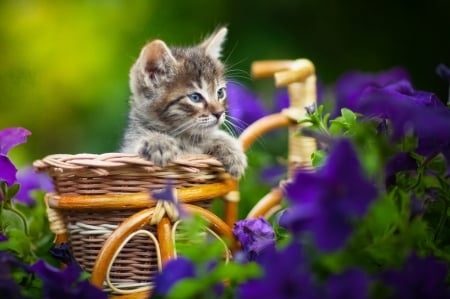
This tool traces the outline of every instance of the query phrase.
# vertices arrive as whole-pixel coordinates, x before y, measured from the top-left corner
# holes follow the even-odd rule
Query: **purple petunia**
[[[417,104],[418,105],[432,107],[442,107],[443,105],[437,96],[433,93],[419,90],[415,90],[412,85],[408,80],[399,80],[399,81],[388,84],[382,87],[369,87],[364,91],[362,95],[369,93],[373,91],[382,90],[393,95],[397,97],[397,101],[404,101]]]
[[[289,107],[290,105],[290,101],[287,89],[281,89],[276,91],[274,99],[274,105],[273,112],[279,112],[284,109]]]
[[[421,258],[414,254],[412,254],[408,259],[400,270],[388,270],[381,274],[381,279],[386,285],[392,289],[392,295],[388,298],[405,299],[419,299],[426,298],[441,299],[450,298],[450,290],[445,281],[448,273],[448,265],[431,257]]]
[[[70,247],[68,243],[63,243],[55,245],[49,250],[49,252],[54,258],[63,263],[66,265],[71,265],[79,268],[80,272],[83,271],[81,267],[77,262],[70,250]]]
[[[35,200],[32,196],[32,192],[37,190],[41,190],[47,192],[53,191],[53,185],[51,179],[47,174],[43,173],[37,173],[32,167],[28,167],[19,171],[17,176],[17,180],[20,185],[19,192],[16,194],[15,199],[20,202],[26,205],[30,206],[34,204]]]
[[[0,251],[0,298],[15,298],[20,299],[25,298],[21,293],[21,287],[17,283],[11,276],[11,272],[13,268],[19,268],[25,271],[28,271],[28,266],[27,266],[16,259],[13,255],[8,252]]]
[[[239,132],[245,129],[250,124],[268,114],[268,112],[262,104],[259,98],[253,92],[239,84],[231,82],[227,83],[228,112],[228,116]]]
[[[317,289],[311,276],[307,271],[306,266],[307,264],[303,256],[301,246],[296,243],[292,243],[280,251],[271,250],[266,254],[264,259],[260,263],[264,272],[263,276],[257,279],[248,280],[239,287],[239,298],[246,299],[271,299],[275,298],[280,299],[310,299],[319,298]]]
[[[266,184],[272,187],[275,187],[279,185],[279,183],[286,175],[287,170],[285,165],[275,164],[276,165],[271,165],[263,168],[260,173],[260,180]]]
[[[47,299],[57,299],[61,298],[70,299],[89,299],[93,298],[100,299],[107,299],[107,293],[94,286],[87,280],[80,280],[81,271],[79,267],[75,265],[70,265],[66,268],[62,270],[55,268],[40,260],[30,267],[31,271],[35,273],[43,282],[44,296]]]
[[[416,161],[409,153],[403,152],[398,152],[392,157],[388,160],[385,169],[385,177],[387,186],[391,186],[395,184],[396,180],[396,173],[401,171],[416,170],[418,166]]]
[[[14,147],[25,142],[27,137],[31,132],[23,128],[7,128],[0,131],[0,182],[5,181],[9,187],[16,182],[16,177],[17,169],[7,156],[8,152]]]
[[[164,186],[164,189],[156,190],[154,190],[150,189],[151,198],[155,200],[165,202],[175,207],[176,211],[176,212],[180,215],[178,216],[183,218],[188,216],[188,213],[185,211],[180,203],[177,198],[175,188],[173,184],[169,179]]]
[[[368,90],[362,95],[357,107],[357,111],[369,117],[375,117],[389,120],[392,126],[392,139],[398,140],[406,135],[411,133],[418,138],[418,147],[416,152],[422,155],[430,155],[439,152],[443,152],[445,156],[450,148],[450,109],[444,106],[434,94],[421,91],[415,91],[409,83],[405,81],[401,81],[382,88],[372,88]]]
[[[321,298],[338,299],[345,299],[349,298],[354,299],[364,299],[369,298],[369,289],[370,279],[366,273],[358,269],[349,269],[344,272],[337,275],[333,275],[328,278],[325,289],[325,295]]]
[[[175,284],[183,279],[188,278],[194,278],[196,275],[195,265],[189,259],[182,257],[178,257],[167,262],[164,266],[163,271],[157,274],[155,278],[155,286],[152,297],[166,296]]]
[[[243,250],[246,255],[248,261],[253,261],[264,252],[275,248],[275,233],[272,227],[263,217],[255,219],[248,219],[239,221],[235,223],[233,228],[233,232],[236,237],[241,244]]]
[[[8,239],[9,238],[5,235],[1,233],[0,234],[0,242],[7,241]]]
[[[367,73],[356,71],[347,72],[338,79],[335,85],[335,95],[336,99],[335,110],[332,115],[333,118],[340,114],[341,108],[347,108],[351,110],[356,111],[360,97],[364,92],[366,88],[373,87],[382,87],[400,80],[408,80],[409,76],[405,70],[401,68],[394,68],[392,69],[378,73]]]
[[[295,174],[293,181],[284,186],[285,194],[292,205],[281,215],[280,224],[295,234],[306,232],[311,232],[319,249],[326,251],[335,250],[341,248],[350,236],[353,230],[353,221],[364,215],[372,201],[377,197],[377,190],[371,182],[366,178],[355,151],[348,140],[342,139],[334,145],[325,164],[314,173],[300,171]]]
[[[161,272],[156,275],[155,280],[155,287],[152,291],[152,296],[149,298],[166,298],[170,293],[175,285],[185,279],[197,279],[201,278],[200,275],[207,275],[217,267],[217,261],[212,260],[203,264],[202,265],[203,269],[198,272],[196,267],[200,264],[195,264],[190,259],[180,256],[175,259],[169,260],[164,266]],[[208,297],[203,297],[207,294],[209,296],[214,293],[215,297],[220,297],[224,289],[224,284],[221,282],[215,283],[198,291],[203,293],[196,294],[202,298],[210,298]]]

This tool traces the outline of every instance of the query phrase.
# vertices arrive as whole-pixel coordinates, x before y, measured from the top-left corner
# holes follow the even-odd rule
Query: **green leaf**
[[[422,181],[423,187],[427,189],[434,188],[440,188],[441,186],[441,184],[439,180],[436,176],[430,175],[425,175],[424,177],[423,175]]]
[[[447,169],[446,161],[443,155],[437,155],[430,160],[429,160],[427,165],[426,166],[426,167],[434,172],[438,175],[444,175],[445,177],[446,167]]]
[[[0,192],[4,195],[7,194],[7,185],[5,181],[0,181],[0,190],[1,188]]]
[[[356,123],[357,115],[352,111],[346,108],[342,108],[344,109],[341,109],[341,113],[343,118],[344,119],[346,124],[350,127],[356,125]]]
[[[8,240],[4,242],[0,242],[0,250],[8,250],[14,252],[21,258],[27,262],[33,261],[33,255],[31,249],[31,242],[27,235],[21,230],[16,228],[11,228],[6,231],[6,235],[8,236]]]
[[[181,299],[196,298],[200,298],[201,293],[208,289],[208,283],[202,280],[190,278],[186,278],[176,283],[171,289],[167,297],[171,299]]]
[[[13,229],[18,229],[23,231],[25,230],[25,226],[26,224],[24,223],[22,218],[15,212],[9,209],[4,209],[1,211],[0,218],[1,216],[0,222],[2,226],[6,233],[10,230]]]
[[[214,270],[212,274],[215,276],[217,281],[222,281],[227,280],[236,283],[240,283],[251,278],[255,278],[262,275],[262,271],[259,265],[255,263],[242,264],[231,262],[229,263],[220,263]]]
[[[326,159],[326,154],[324,150],[318,150],[314,152],[311,157],[312,161],[312,165],[315,167],[319,167],[323,165]]]
[[[208,230],[208,226],[204,219],[200,218],[200,216],[195,215],[189,219],[186,219],[179,222],[176,229],[175,243],[176,249],[178,254],[187,257],[195,262],[203,262],[213,260],[222,260],[228,250],[228,248],[222,239],[218,239],[218,236],[212,233]]]
[[[11,199],[14,198],[14,197],[18,192],[20,188],[20,185],[18,184],[13,184],[13,185],[9,187],[7,193],[7,197]]]
[[[409,135],[405,137],[404,137],[401,143],[401,147],[402,151],[407,152],[412,152],[417,148],[418,144],[418,137],[413,135]]]
[[[339,136],[343,134],[346,129],[348,129],[347,125],[345,121],[342,117],[338,117],[330,121],[329,131],[331,135],[335,136]]]
[[[383,196],[373,204],[369,212],[369,215],[367,215],[363,222],[364,227],[370,234],[372,240],[382,239],[392,234],[396,229],[400,217],[397,206],[396,206],[392,196]]]

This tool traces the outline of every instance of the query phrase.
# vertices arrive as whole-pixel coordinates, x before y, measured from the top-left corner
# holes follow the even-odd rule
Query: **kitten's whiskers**
[[[250,124],[236,117],[230,116],[232,115],[227,115],[227,117],[226,122],[230,124],[234,129],[240,133],[247,127],[250,125]]]
[[[225,120],[223,124],[222,124],[224,129],[232,136],[236,138],[242,131],[242,129],[240,128],[236,129],[236,128],[233,123],[228,120]]]
[[[194,120],[189,120],[187,121],[178,127],[174,129],[169,131],[169,135],[174,136],[178,136],[184,133],[194,127],[195,127],[196,124]]]

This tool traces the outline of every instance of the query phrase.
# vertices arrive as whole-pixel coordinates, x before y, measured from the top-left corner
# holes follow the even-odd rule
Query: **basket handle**
[[[306,115],[305,107],[316,105],[316,83],[315,68],[311,61],[307,59],[299,59],[295,60],[279,60],[257,61],[252,64],[251,73],[254,78],[263,78],[273,76],[277,87],[282,87],[287,86],[289,98],[289,107],[280,113],[267,116],[255,122],[251,125],[241,134],[240,139],[242,145],[245,150],[260,136],[273,129],[281,127],[289,127],[288,162],[288,177],[291,178],[296,168],[301,168],[311,170],[312,166],[311,155],[317,148],[315,140],[309,137],[301,136],[294,136],[307,124],[298,124],[297,121],[303,119]],[[247,218],[253,218],[261,216],[268,217],[278,209],[283,196],[282,188],[275,188],[258,202],[248,214]]]
[[[91,282],[97,287],[102,288],[108,269],[109,265],[116,253],[118,247],[125,242],[128,236],[138,231],[150,222],[155,213],[155,207],[142,210],[134,214],[121,223],[108,238],[104,243],[97,256],[91,275]],[[204,218],[209,223],[211,228],[214,232],[230,241],[232,250],[237,248],[237,244],[233,236],[232,229],[221,219],[210,211],[194,205],[188,204],[182,204],[183,209],[192,214],[197,214]],[[174,252],[173,241],[171,235],[171,223],[164,217],[157,227],[159,244],[161,251],[161,255],[162,263],[175,256]]]
[[[307,124],[295,124],[298,120],[303,119],[306,115],[305,107],[316,105],[316,83],[315,68],[312,62],[307,59],[298,59],[294,60],[279,60],[257,61],[253,62],[251,69],[253,77],[260,78],[274,76],[276,86],[279,87],[287,86],[290,104],[288,108],[283,110],[281,113],[292,120],[290,122],[281,116],[273,115],[262,119],[265,121],[256,121],[253,126],[249,126],[250,130],[242,133],[241,141],[245,150],[259,136],[273,128],[284,126],[289,126],[289,150],[288,154],[289,168],[288,175],[291,176],[295,168],[299,167],[312,169],[311,158],[312,153],[316,150],[316,146],[315,142],[312,138],[294,135]]]

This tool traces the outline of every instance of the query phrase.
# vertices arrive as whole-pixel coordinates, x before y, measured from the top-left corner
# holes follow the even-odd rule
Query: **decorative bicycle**
[[[168,190],[168,185],[173,187],[173,197],[187,212],[200,215],[208,223],[203,237],[223,240],[224,258],[229,260],[239,245],[233,237],[232,228],[237,219],[239,197],[238,182],[227,174],[219,161],[208,155],[190,155],[180,157],[165,167],[160,167],[136,155],[113,153],[100,154],[51,155],[35,162],[34,167],[40,171],[46,171],[53,179],[55,192],[47,194],[48,215],[56,244],[69,243],[75,258],[85,271],[91,273],[92,283],[108,292],[111,298],[147,298],[152,289],[154,276],[166,261],[177,256],[176,241],[184,240],[182,220],[175,206],[176,202],[154,196],[161,190]],[[288,178],[298,167],[312,169],[310,156],[317,146],[312,138],[294,136],[303,125],[297,122],[305,117],[305,107],[316,104],[316,78],[313,64],[307,58],[290,61],[267,61],[255,62],[251,68],[255,79],[274,75],[276,86],[287,86],[291,105],[281,112],[261,118],[246,129],[239,138],[246,151],[257,138],[272,130],[281,127],[289,127]],[[282,188],[278,187],[261,199],[246,217],[269,217],[279,208],[283,195]],[[224,215],[222,219],[211,211],[212,201],[217,198],[224,200]]]

